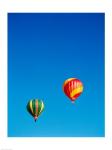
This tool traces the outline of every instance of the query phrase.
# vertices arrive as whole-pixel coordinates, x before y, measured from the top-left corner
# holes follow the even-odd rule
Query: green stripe
[[[44,109],[44,105],[42,101],[41,102],[41,109],[39,113],[39,116],[40,114]]]
[[[32,102],[33,113],[35,116],[36,112],[35,101],[35,98]]]
[[[40,113],[41,107],[42,105],[40,100],[38,100],[38,116]]]

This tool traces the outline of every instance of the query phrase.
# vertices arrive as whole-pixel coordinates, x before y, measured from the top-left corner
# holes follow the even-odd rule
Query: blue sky
[[[104,14],[102,13],[52,13],[35,13],[37,14],[29,13],[24,14],[22,13],[9,13],[8,16],[8,136],[11,137],[101,137],[105,135],[105,120],[104,116],[105,112],[104,93]],[[62,90],[63,83],[66,79],[72,77],[76,77],[82,81],[84,86],[84,91],[80,97],[72,104],[70,100],[66,97]],[[33,98],[38,98],[43,100],[45,105],[45,109],[38,119],[36,123],[34,121],[31,115],[27,112],[26,107],[28,101]]]

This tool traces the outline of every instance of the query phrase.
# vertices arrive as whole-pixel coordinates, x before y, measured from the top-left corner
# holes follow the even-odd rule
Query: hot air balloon
[[[81,81],[79,79],[75,78],[70,78],[66,80],[65,81],[63,85],[63,89],[64,93],[68,96],[71,101],[73,102],[80,96],[83,91],[83,85]]]
[[[38,117],[42,112],[44,109],[44,104],[42,100],[37,99],[33,99],[29,101],[27,105],[27,111],[34,117],[35,123]]]

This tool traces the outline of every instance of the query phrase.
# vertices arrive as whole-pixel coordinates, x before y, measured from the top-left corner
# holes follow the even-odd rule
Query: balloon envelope
[[[65,81],[63,85],[63,89],[65,94],[68,96],[71,101],[75,101],[81,94],[83,91],[83,85],[81,81],[79,79],[75,78],[70,78],[66,80]]]
[[[35,121],[36,121],[38,117],[42,112],[44,109],[44,104],[42,100],[37,99],[33,99],[29,101],[27,105],[27,111],[33,116]]]

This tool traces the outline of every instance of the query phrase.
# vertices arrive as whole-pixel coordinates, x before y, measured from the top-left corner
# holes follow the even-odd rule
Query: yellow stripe
[[[75,78],[70,78],[66,80],[63,85],[63,90],[64,88],[64,86],[69,82],[74,79],[77,79]]]
[[[81,86],[75,89],[70,93],[70,97],[72,98],[73,97],[77,94],[83,91],[83,86]]]
[[[33,115],[33,113],[32,103],[32,99],[30,102],[30,108]]]

